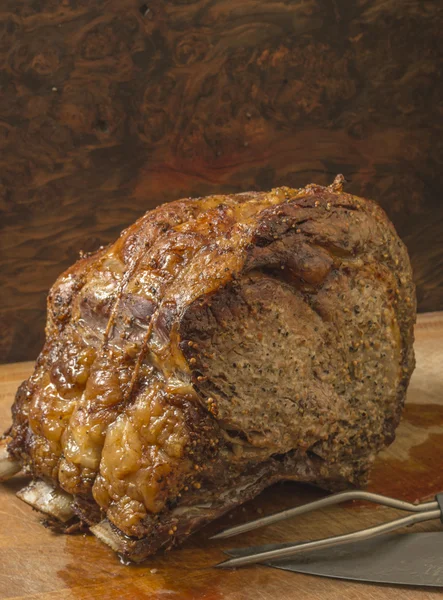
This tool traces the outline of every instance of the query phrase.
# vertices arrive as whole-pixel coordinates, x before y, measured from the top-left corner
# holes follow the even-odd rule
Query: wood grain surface
[[[384,206],[409,248],[415,272],[420,311],[443,309],[443,205],[441,198],[443,172],[442,67],[443,45],[443,6],[441,2],[377,0],[167,0],[1,0],[0,13],[0,363],[35,358],[42,346],[46,292],[59,273],[75,261],[80,250],[90,251],[113,240],[123,228],[156,204],[190,195],[270,188],[277,185],[303,186],[309,182],[330,183],[339,171],[346,175],[350,192],[373,198]]]
[[[183,547],[153,558],[142,565],[126,566],[120,564],[115,554],[91,535],[64,536],[52,533],[39,523],[39,515],[16,498],[15,494],[27,481],[19,476],[0,486],[0,598],[35,600],[160,600],[171,598],[182,600],[296,600],[341,599],[358,600],[422,600],[441,597],[441,591],[371,585],[324,579],[258,566],[228,571],[215,570],[210,567],[224,558],[223,549],[240,546],[318,538],[374,524],[399,515],[397,511],[361,503],[331,508],[284,522],[230,540],[212,541],[207,538],[222,528],[318,498],[324,493],[311,487],[292,484],[279,484],[269,489],[253,501],[207,527],[189,539]],[[441,455],[443,440],[443,374],[441,368],[443,357],[443,313],[421,315],[416,331],[417,367],[409,390],[405,413],[394,444],[377,459],[369,489],[408,500],[423,499],[443,490],[443,474]],[[0,366],[0,428],[4,429],[9,423],[9,408],[18,383],[32,371],[31,362]],[[413,530],[438,531],[439,522],[430,522]]]

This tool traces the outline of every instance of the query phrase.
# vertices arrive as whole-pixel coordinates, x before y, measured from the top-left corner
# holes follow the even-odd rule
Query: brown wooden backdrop
[[[0,362],[35,358],[42,344],[46,291],[59,273],[77,258],[79,250],[89,251],[114,239],[122,228],[155,204],[183,196],[266,188],[282,184],[300,186],[310,182],[329,183],[339,171],[349,180],[348,190],[380,201],[410,249],[415,272],[420,310],[443,309],[443,202],[441,198],[443,159],[443,116],[441,70],[443,51],[443,3],[436,1],[412,0],[148,0],[0,0]]]

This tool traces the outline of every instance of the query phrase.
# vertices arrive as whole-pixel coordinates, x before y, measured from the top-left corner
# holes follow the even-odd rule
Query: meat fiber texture
[[[57,280],[49,295],[46,341],[31,377],[19,388],[12,410],[14,424],[6,434],[9,458],[67,498],[73,517],[67,529],[72,531],[74,522],[88,527],[122,554],[135,561],[182,541],[189,533],[281,479],[308,482],[333,490],[364,484],[375,455],[393,441],[414,364],[413,345],[415,294],[407,251],[382,209],[376,203],[343,193],[341,176],[328,188],[312,184],[303,189],[279,188],[269,191],[180,200],[152,210],[123,232],[114,244],[80,260]]]

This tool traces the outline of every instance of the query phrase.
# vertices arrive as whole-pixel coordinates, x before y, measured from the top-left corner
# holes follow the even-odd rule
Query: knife
[[[392,534],[357,542],[354,542],[332,548],[308,551],[302,555],[261,563],[269,566],[294,572],[325,577],[372,583],[415,586],[443,587],[443,532],[431,532],[429,533]],[[292,546],[289,544],[270,544],[262,546],[228,550],[225,554],[236,557]]]

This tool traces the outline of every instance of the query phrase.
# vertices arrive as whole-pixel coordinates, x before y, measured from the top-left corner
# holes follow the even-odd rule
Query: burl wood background
[[[348,191],[375,199],[383,205],[410,249],[417,285],[420,311],[443,309],[443,116],[441,71],[443,51],[443,3],[436,1],[410,0],[147,0],[0,0],[0,363],[35,358],[42,344],[47,290],[59,273],[76,259],[80,250],[91,251],[115,239],[120,230],[156,204],[185,196],[268,188],[279,185],[302,186],[310,182],[329,184],[339,171],[348,179]]]

